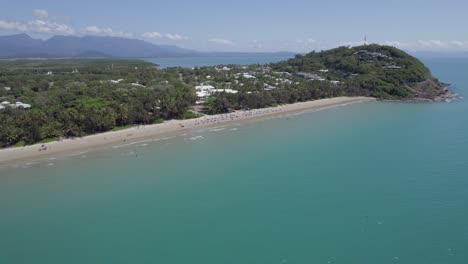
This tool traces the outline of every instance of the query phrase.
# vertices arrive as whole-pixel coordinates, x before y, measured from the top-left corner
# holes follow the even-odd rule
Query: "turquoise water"
[[[182,67],[186,68],[207,66],[228,65],[233,64],[238,65],[261,64],[265,64],[282,61],[291,58],[291,56],[261,56],[251,57],[248,56],[244,57],[192,57],[170,58],[149,58],[144,60],[158,64],[161,68],[174,67]]]
[[[419,104],[413,103],[366,103],[230,127],[215,131],[195,131],[191,134],[161,141],[137,144],[124,149],[109,149],[45,161],[35,165],[0,169],[0,263],[237,263],[376,263],[385,264],[404,263],[413,264],[468,263],[468,101],[460,100],[452,103]],[[441,80],[457,84],[456,90],[463,95],[468,89],[468,60],[432,60],[426,62]]]

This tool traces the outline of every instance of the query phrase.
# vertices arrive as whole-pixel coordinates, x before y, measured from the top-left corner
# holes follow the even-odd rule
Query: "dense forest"
[[[423,97],[429,98],[437,96],[444,92],[438,80],[433,78],[429,70],[421,61],[394,47],[377,45],[372,45],[358,46],[353,48],[345,47],[341,47],[321,52],[313,52],[303,56],[299,55],[292,59],[272,65],[276,69],[291,72],[319,72],[321,76],[329,80],[336,80],[341,82],[345,85],[347,90],[353,94],[356,88],[370,96],[383,99],[395,99]],[[429,80],[432,85],[420,85]]]
[[[158,123],[170,119],[196,118],[200,114],[216,114],[241,109],[250,109],[339,96],[371,96],[382,99],[433,98],[444,94],[443,87],[420,61],[393,47],[369,45],[354,48],[342,47],[327,51],[299,55],[287,61],[268,65],[251,65],[247,66],[221,65],[216,67],[184,68],[172,68],[162,69],[153,64],[138,60],[78,60],[0,60],[0,147],[18,146],[70,137],[78,137],[100,132],[125,128],[132,125]],[[201,85],[212,89],[209,96],[200,99],[197,92]]]
[[[74,137],[121,128],[134,124],[150,124],[173,118],[182,117],[193,104],[196,98],[192,88],[181,83],[176,72],[154,69],[154,65],[140,61],[104,60],[91,61],[86,60],[72,61],[52,60],[54,61],[25,61],[3,62],[0,71],[0,101],[18,101],[32,105],[31,109],[6,107],[0,111],[0,146],[20,145],[29,144],[46,140],[53,140],[62,137]]]

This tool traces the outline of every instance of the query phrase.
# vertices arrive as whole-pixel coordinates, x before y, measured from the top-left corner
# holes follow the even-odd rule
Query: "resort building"
[[[22,108],[27,109],[31,108],[31,106],[30,104],[26,104],[21,102],[16,102],[15,104],[11,104],[11,103],[7,101],[4,101],[0,103],[0,109],[5,109],[6,107],[17,108]]]

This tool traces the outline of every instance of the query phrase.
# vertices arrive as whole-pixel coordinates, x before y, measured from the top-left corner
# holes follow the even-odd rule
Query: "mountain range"
[[[275,53],[216,52],[201,52],[169,45],[157,45],[141,40],[116,37],[98,36],[54,36],[46,40],[35,39],[26,34],[17,34],[8,36],[0,36],[0,58],[54,58],[75,57],[79,58],[102,57],[131,58],[166,57],[210,56],[242,56],[269,55],[273,54],[282,55],[294,55],[294,53],[285,52]]]

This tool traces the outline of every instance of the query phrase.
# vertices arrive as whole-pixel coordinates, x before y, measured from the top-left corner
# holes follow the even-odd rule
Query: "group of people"
[[[45,147],[45,143],[44,145],[43,143],[39,149],[39,151],[46,151],[48,149],[46,145]]]
[[[257,116],[261,116],[269,114],[281,112],[281,108],[272,108],[268,109],[260,109],[236,112],[211,116],[205,116],[194,121],[196,122],[191,125],[194,127],[201,126],[209,124],[213,124],[232,121],[240,120]],[[185,127],[186,126],[180,123],[181,127]]]

